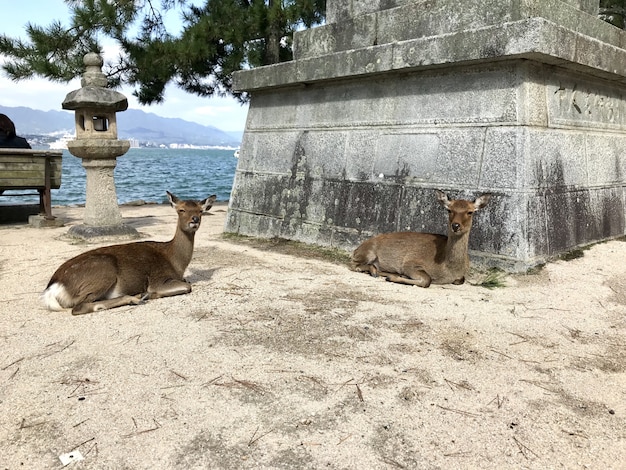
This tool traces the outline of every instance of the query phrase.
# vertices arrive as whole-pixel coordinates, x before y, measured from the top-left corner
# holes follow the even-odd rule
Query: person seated
[[[0,114],[0,148],[4,148],[31,149],[31,146],[25,138],[17,136],[14,124],[9,117],[4,114]]]

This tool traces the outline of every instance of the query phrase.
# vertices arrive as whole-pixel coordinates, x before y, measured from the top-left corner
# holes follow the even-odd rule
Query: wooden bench
[[[36,190],[39,195],[40,213],[47,219],[53,219],[51,208],[51,189],[60,189],[62,169],[62,150],[45,150],[0,148],[0,195],[9,196],[19,196],[30,195],[35,193],[3,194],[7,190]]]

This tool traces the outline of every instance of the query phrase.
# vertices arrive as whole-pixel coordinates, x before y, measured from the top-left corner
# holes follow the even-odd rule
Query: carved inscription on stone
[[[626,130],[626,97],[623,89],[610,86],[603,81],[593,82],[589,81],[557,76],[552,84],[547,84],[548,113],[550,125],[560,127],[577,127],[598,128],[616,130]]]

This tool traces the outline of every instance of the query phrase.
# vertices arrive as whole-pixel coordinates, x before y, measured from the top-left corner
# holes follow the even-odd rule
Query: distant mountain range
[[[131,109],[117,113],[118,138],[123,139],[135,139],[143,146],[156,146],[173,144],[203,146],[223,146],[238,147],[241,141],[242,133],[226,132],[212,126],[206,126],[176,118],[165,118],[139,110]],[[10,117],[15,124],[18,135],[29,137],[55,135],[59,136],[65,133],[73,134],[75,130],[74,112],[64,111],[44,111],[23,107],[10,107],[0,106],[0,112]]]

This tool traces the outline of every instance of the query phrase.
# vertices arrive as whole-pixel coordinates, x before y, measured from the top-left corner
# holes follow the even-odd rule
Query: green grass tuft
[[[565,261],[569,261],[577,259],[584,257],[584,250],[586,249],[590,249],[587,247],[584,249],[577,248],[561,254],[558,258],[561,260]]]
[[[526,274],[529,275],[537,275],[541,272],[543,271],[546,266],[546,264],[544,263],[540,263],[528,269],[527,268]]]
[[[489,289],[502,288],[506,287],[505,278],[507,274],[503,271],[497,268],[492,268],[488,270],[486,275],[482,281],[475,285]]]

